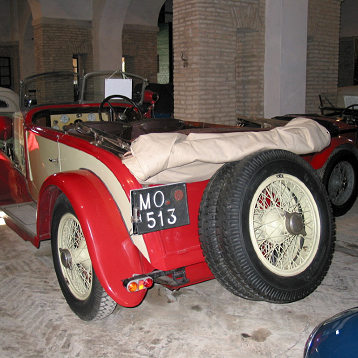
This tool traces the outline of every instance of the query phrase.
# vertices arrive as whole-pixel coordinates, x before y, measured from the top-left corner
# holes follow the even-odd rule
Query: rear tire
[[[322,179],[324,185],[327,191],[331,202],[333,213],[336,217],[341,216],[348,212],[352,207],[357,197],[358,187],[358,161],[355,155],[351,151],[341,149],[330,157],[324,169]]]
[[[66,197],[62,194],[58,199],[55,205],[52,223],[52,238],[51,242],[54,266],[59,283],[64,296],[71,309],[83,320],[90,321],[104,318],[112,313],[116,307],[116,303],[105,291],[101,285],[94,271],[87,247],[86,241],[79,222],[70,203]]]

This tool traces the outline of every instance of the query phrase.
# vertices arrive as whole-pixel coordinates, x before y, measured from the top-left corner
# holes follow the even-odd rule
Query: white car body
[[[12,115],[12,113],[19,111],[19,97],[17,93],[10,89],[2,87],[0,87],[0,115]]]

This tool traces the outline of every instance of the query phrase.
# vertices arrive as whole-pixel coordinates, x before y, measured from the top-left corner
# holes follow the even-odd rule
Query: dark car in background
[[[358,330],[358,307],[355,307],[342,312],[324,321],[313,330],[308,339],[304,351],[303,358],[349,358],[358,357],[358,342],[357,338]]]

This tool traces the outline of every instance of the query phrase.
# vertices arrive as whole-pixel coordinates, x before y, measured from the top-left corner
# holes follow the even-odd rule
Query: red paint
[[[6,116],[0,116],[0,140],[8,140],[12,135],[12,119]]]
[[[21,173],[16,169],[10,159],[0,150],[0,204],[5,205],[24,202],[32,201],[32,199],[28,192],[27,184],[25,179]]]
[[[133,244],[115,202],[105,186],[98,177],[86,170],[80,170],[71,172],[59,173],[48,178],[43,184],[39,198],[39,222],[46,218],[46,208],[42,209],[42,205],[48,201],[48,196],[54,195],[53,187],[58,188],[54,194],[58,196],[58,190],[64,193],[71,203],[81,225],[87,244],[93,266],[102,285],[110,296],[122,306],[132,307],[138,305],[144,297],[145,292],[141,291],[133,294],[128,293],[121,281],[135,274],[144,274],[142,262],[144,258]],[[41,230],[48,232],[51,227],[43,227],[38,223],[39,235],[42,236]],[[46,222],[50,225],[50,219]]]
[[[306,156],[304,156],[304,159],[309,162],[314,169],[319,169],[323,167],[327,160],[334,150],[343,145],[347,145],[351,147],[353,147],[353,145],[352,141],[345,136],[338,136],[340,137],[335,137],[331,139],[331,142],[329,146],[320,152]]]
[[[190,224],[185,226],[165,230],[143,235],[148,251],[152,265],[161,270],[169,270],[202,262],[205,262],[200,245],[198,230],[198,220],[199,210],[202,194],[208,181],[204,182],[188,183],[187,188],[188,207]]]

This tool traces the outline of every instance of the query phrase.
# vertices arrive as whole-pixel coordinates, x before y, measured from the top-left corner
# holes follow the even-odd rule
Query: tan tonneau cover
[[[299,154],[306,154],[320,151],[330,144],[330,133],[322,126],[311,119],[299,117],[292,120],[284,126],[265,131],[253,132],[211,133],[191,133],[187,135],[180,133],[154,133],[142,135],[131,144],[131,152],[125,155],[123,162],[141,184],[165,184],[179,182],[194,182],[208,179],[225,163],[239,160],[252,153],[259,151],[271,149],[283,149]]]

